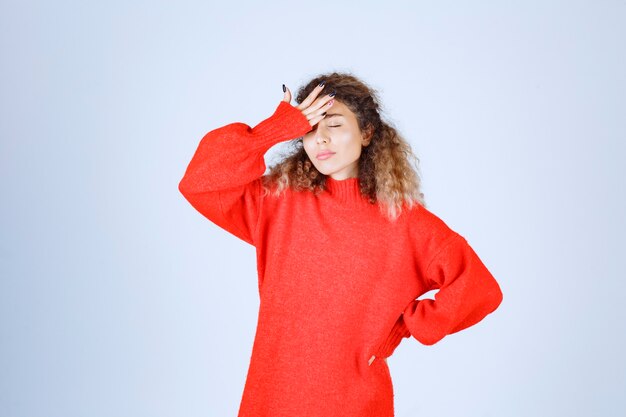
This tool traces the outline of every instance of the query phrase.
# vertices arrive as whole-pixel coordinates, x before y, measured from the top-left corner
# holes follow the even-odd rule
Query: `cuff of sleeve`
[[[389,335],[386,340],[381,346],[378,351],[376,355],[378,357],[384,358],[388,357],[392,355],[396,348],[401,342],[403,338],[410,337],[410,332],[406,326],[402,314],[392,328]]]
[[[312,128],[307,118],[301,111],[285,101],[281,101],[272,115],[252,128],[252,133],[259,138],[260,143],[267,142],[267,144],[274,144],[283,141],[296,138],[309,132]]]

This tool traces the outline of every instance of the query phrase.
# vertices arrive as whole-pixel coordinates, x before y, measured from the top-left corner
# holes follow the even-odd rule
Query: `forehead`
[[[340,117],[342,116],[348,118],[354,118],[355,116],[353,112],[344,104],[336,100],[335,101],[332,106],[327,110],[326,119],[334,117]]]

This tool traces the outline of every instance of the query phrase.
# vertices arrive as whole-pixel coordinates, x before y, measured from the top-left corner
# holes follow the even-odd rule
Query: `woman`
[[[298,91],[296,107],[291,104],[291,92],[283,84],[284,97],[272,115],[252,128],[243,123],[232,123],[211,131],[203,137],[178,187],[188,202],[213,223],[256,247],[260,301],[256,333],[238,417],[329,417],[394,416],[393,387],[386,360],[404,338],[412,337],[429,346],[447,336],[477,323],[499,306],[503,297],[499,285],[465,239],[425,207],[417,172],[408,161],[414,157],[407,142],[381,117],[376,92],[353,75],[336,72],[315,77]],[[295,149],[265,175],[264,153],[273,146],[290,139]],[[430,290],[438,290],[435,299],[416,299]]]

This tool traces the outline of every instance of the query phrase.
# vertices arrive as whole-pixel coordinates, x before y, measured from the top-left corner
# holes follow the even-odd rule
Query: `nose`
[[[321,143],[328,143],[329,140],[328,135],[328,129],[326,129],[318,125],[315,134],[316,141],[318,144]]]

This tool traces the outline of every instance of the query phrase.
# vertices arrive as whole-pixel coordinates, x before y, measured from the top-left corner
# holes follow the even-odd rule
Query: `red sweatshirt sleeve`
[[[255,232],[260,210],[262,189],[261,179],[266,169],[264,153],[277,143],[299,137],[311,130],[310,123],[301,111],[285,101],[281,101],[272,115],[252,128],[244,123],[232,123],[208,132],[202,139],[179,184],[179,190],[194,208],[215,224],[250,244],[255,245]]]
[[[457,332],[477,323],[497,308],[501,303],[503,296],[499,285],[464,237],[455,232],[451,237],[444,242],[441,248],[434,256],[426,270],[426,277],[432,284],[432,289],[439,289],[433,299],[414,300],[404,309],[403,318],[409,332],[419,341],[426,345],[432,345],[447,335]]]
[[[411,335],[407,327],[402,314],[401,314],[395,323],[389,334],[386,339],[383,343],[379,348],[375,356],[382,358],[386,358],[392,355],[401,342],[403,338],[407,338]]]

